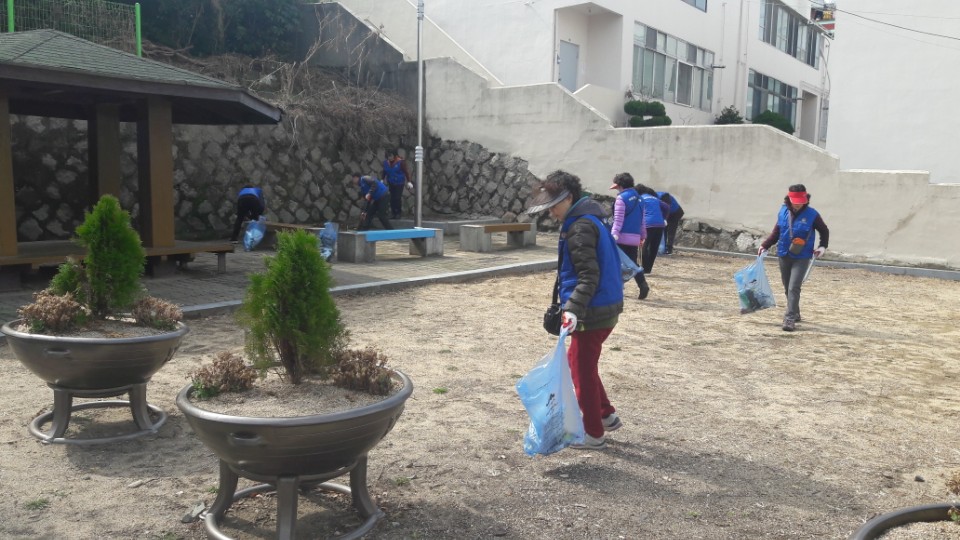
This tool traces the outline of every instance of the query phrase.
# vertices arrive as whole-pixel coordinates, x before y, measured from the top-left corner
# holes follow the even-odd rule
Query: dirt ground
[[[554,344],[539,324],[554,282],[550,273],[427,286],[374,296],[343,297],[337,300],[356,345],[376,344],[391,356],[393,366],[411,376],[416,389],[395,429],[370,453],[369,486],[386,515],[368,539],[490,538],[611,539],[845,539],[869,517],[900,507],[953,500],[946,482],[960,467],[958,372],[960,361],[960,282],[816,267],[803,290],[802,321],[794,334],[780,330],[782,307],[740,316],[732,274],[748,261],[684,252],[657,260],[649,299],[637,301],[635,284],[628,283],[625,312],[603,351],[600,373],[626,427],[610,435],[604,451],[568,451],[530,459],[521,449],[528,420],[513,386]],[[0,397],[0,538],[205,539],[201,523],[183,524],[180,519],[199,503],[212,504],[217,486],[217,459],[196,440],[174,403],[176,392],[188,382],[187,374],[224,347],[239,349],[243,336],[230,315],[188,321],[192,329],[177,355],[150,382],[148,400],[171,415],[156,436],[104,446],[43,445],[26,432],[31,419],[52,406],[52,393],[2,346]],[[324,538],[360,523],[342,496],[313,491],[301,497],[298,538]],[[246,539],[272,537],[275,525],[272,495],[236,502],[223,527],[227,534]],[[120,410],[76,412],[69,434],[75,437],[133,425]],[[960,538],[954,525],[926,538]],[[766,269],[776,283],[779,276],[772,261]]]

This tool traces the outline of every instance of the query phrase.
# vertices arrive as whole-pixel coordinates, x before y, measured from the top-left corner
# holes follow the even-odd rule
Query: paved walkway
[[[494,235],[494,251],[486,253],[460,252],[458,236],[445,237],[444,256],[419,257],[408,254],[408,241],[378,242],[377,261],[373,263],[348,263],[334,262],[331,272],[335,285],[331,292],[335,295],[388,290],[429,282],[469,280],[481,276],[549,270],[556,266],[557,233],[538,233],[537,245],[520,248],[507,248],[504,234]],[[227,272],[218,275],[216,255],[201,253],[184,269],[169,277],[143,279],[150,294],[181,305],[187,317],[234,310],[241,301],[248,283],[248,274],[263,271],[263,257],[273,254],[272,250],[243,251],[240,244],[236,253],[228,254],[226,260]],[[20,291],[0,293],[0,321],[14,320],[19,307],[31,301],[33,292],[47,286],[52,269],[27,279]]]

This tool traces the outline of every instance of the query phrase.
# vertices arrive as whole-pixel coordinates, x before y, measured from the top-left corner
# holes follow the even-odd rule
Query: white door
[[[579,52],[579,45],[565,41],[560,41],[558,61],[559,65],[559,77],[558,82],[564,87],[573,92],[577,90],[577,79]]]

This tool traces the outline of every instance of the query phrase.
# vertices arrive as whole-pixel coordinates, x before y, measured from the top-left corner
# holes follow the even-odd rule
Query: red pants
[[[572,332],[568,354],[568,360],[579,405],[582,413],[585,432],[590,436],[599,438],[605,434],[602,419],[615,411],[608,398],[598,372],[598,363],[602,348],[602,344],[614,329],[609,328]]]

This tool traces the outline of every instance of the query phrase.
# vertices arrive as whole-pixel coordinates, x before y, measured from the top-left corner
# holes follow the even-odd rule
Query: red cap
[[[612,184],[608,189],[616,189],[620,187],[622,187],[617,183],[616,182]]]

